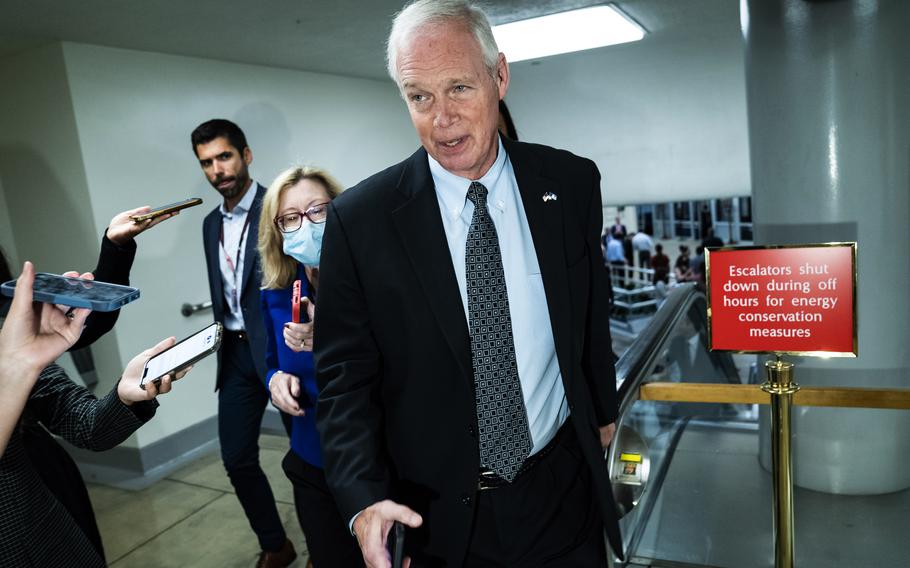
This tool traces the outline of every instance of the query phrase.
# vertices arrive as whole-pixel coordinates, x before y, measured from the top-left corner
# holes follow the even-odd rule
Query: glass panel
[[[752,219],[751,202],[751,197],[739,197],[740,221],[745,222],[751,223]]]
[[[740,230],[740,240],[745,241],[752,241],[753,237],[752,224],[742,224]]]
[[[716,209],[717,221],[723,221],[727,222],[732,220],[732,213],[733,207],[732,198],[728,198],[726,199],[721,199],[717,200]]]
[[[689,202],[673,202],[674,217],[677,221],[686,220],[690,220],[690,213]]]
[[[648,485],[637,507],[620,521],[628,561],[637,565],[678,565],[726,568],[766,568],[773,565],[772,482],[769,466],[770,432],[767,406],[651,402],[638,400],[622,415],[622,425],[633,427],[648,443],[651,463]],[[910,488],[879,495],[840,495],[795,487],[796,565],[802,568],[828,568],[834,566],[907,566],[906,528],[910,522]],[[756,356],[713,353],[707,350],[704,297],[700,297],[656,348],[657,354],[641,375],[652,381],[691,382],[757,382],[753,366]],[[870,476],[880,477],[877,455],[841,455],[833,445],[827,452],[810,432],[803,430],[804,438],[794,437],[794,467],[799,480],[799,455],[813,455],[813,467],[821,460],[835,475],[839,468],[868,467]],[[861,413],[862,422],[877,423],[874,413],[890,413],[896,423],[889,431],[906,431],[896,410],[840,409],[813,408],[812,412]],[[832,423],[848,420],[844,414],[832,414]],[[794,406],[794,425],[805,412]],[[812,444],[810,452],[799,453],[799,444]],[[895,441],[895,453],[903,451]]]

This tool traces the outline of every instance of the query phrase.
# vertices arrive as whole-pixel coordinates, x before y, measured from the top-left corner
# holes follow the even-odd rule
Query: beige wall
[[[107,392],[124,366],[136,353],[168,336],[184,337],[211,321],[211,312],[184,319],[179,312],[181,303],[205,301],[209,295],[200,230],[204,215],[218,204],[220,198],[204,179],[190,147],[189,134],[195,126],[213,116],[235,120],[245,131],[254,154],[251,174],[266,186],[280,170],[299,162],[323,165],[348,186],[412,153],[418,144],[403,104],[391,83],[373,81],[64,42],[0,61],[2,75],[21,79],[0,92],[0,177],[11,220],[10,230],[0,232],[1,243],[14,242],[17,256],[35,259],[43,270],[60,271],[73,267],[94,266],[100,236],[113,214],[142,204],[159,205],[191,196],[203,197],[205,203],[138,237],[139,251],[130,280],[142,290],[140,300],[124,308],[116,328],[96,345],[95,356],[100,382],[96,392]],[[158,416],[126,443],[141,448],[215,415],[214,357],[199,364],[172,393],[162,398]]]

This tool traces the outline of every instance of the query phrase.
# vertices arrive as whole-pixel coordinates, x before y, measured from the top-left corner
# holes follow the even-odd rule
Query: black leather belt
[[[566,430],[571,427],[568,419],[545,447],[536,453],[528,457],[522,464],[516,476],[512,482],[506,480],[493,471],[488,469],[481,469],[478,476],[478,482],[477,487],[478,491],[482,491],[504,487],[516,482],[522,476],[532,469],[538,464],[558,445]]]
[[[243,330],[234,330],[224,329],[223,332],[226,338],[229,338],[245,342],[248,341],[248,337],[247,333]]]

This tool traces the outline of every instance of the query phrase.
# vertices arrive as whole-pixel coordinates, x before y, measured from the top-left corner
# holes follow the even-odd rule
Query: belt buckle
[[[501,485],[497,484],[498,476],[493,470],[485,470],[480,472],[478,476],[477,489],[479,491],[483,491],[497,488]]]

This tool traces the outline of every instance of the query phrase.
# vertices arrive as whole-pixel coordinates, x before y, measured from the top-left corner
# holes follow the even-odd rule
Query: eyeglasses
[[[276,217],[273,221],[282,233],[291,233],[299,230],[302,225],[304,216],[311,222],[318,224],[325,222],[327,217],[327,207],[329,202],[316,204],[305,211],[297,211]]]

